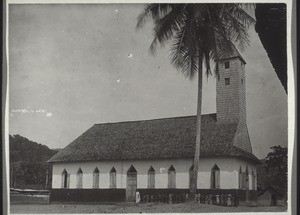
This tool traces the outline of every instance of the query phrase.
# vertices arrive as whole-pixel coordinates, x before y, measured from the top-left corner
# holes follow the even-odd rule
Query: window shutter
[[[171,188],[176,188],[176,172],[174,171],[172,172],[173,178],[172,176],[173,180],[173,187]]]
[[[99,188],[100,182],[99,183],[100,179],[100,174],[98,172],[97,177],[96,184],[97,188]]]
[[[176,172],[174,171],[169,171],[168,176],[168,188],[176,188]]]
[[[113,188],[113,173],[110,173],[110,188]]]
[[[244,171],[242,174],[242,189],[246,189],[246,175]]]
[[[151,187],[151,188],[155,188],[155,172],[153,172],[152,175],[152,179],[151,182],[152,180]]]
[[[70,174],[67,174],[67,188],[71,187],[70,186]]]
[[[249,182],[249,176],[247,173],[245,176],[246,180],[245,181],[245,187],[248,191],[250,183]]]
[[[64,188],[64,181],[65,175],[66,174],[62,173],[61,182],[61,188]]]
[[[211,183],[211,188],[215,188],[214,185],[214,171],[211,171],[211,175],[210,179]]]
[[[110,182],[110,186],[111,188],[115,188],[115,173],[113,172],[111,173]]]
[[[79,186],[79,176],[77,172],[76,179],[76,188],[80,187]]]
[[[82,188],[82,174],[79,174],[79,188]]]
[[[192,180],[193,170],[189,170],[189,188],[191,188],[192,182]]]
[[[155,172],[151,171],[152,172],[148,172],[148,188],[155,188]]]
[[[116,174],[117,173],[113,172],[111,174],[110,180],[111,178],[110,184],[111,186],[109,187],[114,188],[116,188]]]
[[[238,177],[239,181],[239,189],[243,188],[242,187],[242,174],[243,173],[239,172],[239,179]]]
[[[93,176],[93,187],[95,188],[99,188],[99,173],[94,173]]]
[[[220,188],[220,171],[215,171],[215,178],[216,182],[215,180],[216,186],[216,188]]]
[[[93,175],[93,188],[95,188],[95,181],[96,183],[95,179],[96,180],[95,176],[95,172]]]

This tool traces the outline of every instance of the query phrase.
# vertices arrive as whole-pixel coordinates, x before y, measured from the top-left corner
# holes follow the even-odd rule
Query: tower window
[[[241,80],[241,84],[243,85],[243,81],[244,82],[242,78]]]
[[[225,78],[225,85],[230,85],[230,78]]]
[[[229,68],[229,62],[225,62],[225,69]]]

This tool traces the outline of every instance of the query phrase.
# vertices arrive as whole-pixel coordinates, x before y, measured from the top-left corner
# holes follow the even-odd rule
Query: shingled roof
[[[51,158],[48,162],[63,162],[86,161],[117,160],[144,159],[181,158],[192,158],[194,155],[194,148],[196,136],[196,116],[181,117],[136,121],[112,123],[96,124],[94,125],[66,147]],[[252,154],[233,146],[233,140],[237,127],[237,123],[225,124],[220,124],[216,122],[216,114],[210,114],[206,115],[202,115],[201,157],[214,156],[224,156],[237,157],[250,160],[256,163],[260,161]]]
[[[240,58],[241,61],[245,64],[246,64],[246,62],[240,53],[237,49],[234,44],[231,44],[231,46],[226,48],[224,46],[222,49],[218,49],[218,54],[216,58],[216,61],[223,60],[224,60],[237,57]]]

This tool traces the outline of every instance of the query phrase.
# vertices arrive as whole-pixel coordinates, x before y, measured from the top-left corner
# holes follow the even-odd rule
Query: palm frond
[[[137,20],[138,20],[137,23],[136,28],[137,30],[143,27],[146,22],[150,17],[154,20],[156,20],[165,15],[170,9],[170,5],[168,4],[146,4],[144,9],[142,13],[138,15]]]
[[[229,4],[229,8],[230,14],[234,17],[240,22],[247,28],[250,26],[255,24],[256,20],[251,16],[242,8],[237,4]]]
[[[244,25],[240,20],[235,17],[232,13],[228,12],[229,13],[225,13],[225,17],[228,23],[227,25],[229,26],[229,34],[230,36],[232,41],[238,43],[239,47],[239,48],[243,50],[246,45],[248,46],[250,44],[249,37],[247,30],[247,26]]]
[[[155,52],[158,42],[162,46],[169,40],[173,37],[174,33],[180,30],[184,24],[186,18],[185,13],[184,6],[185,5],[181,4],[179,5],[173,6],[171,11],[163,17],[156,20],[155,21],[155,26],[153,30],[154,32],[154,39],[150,46],[150,49],[152,53],[156,53]]]
[[[150,16],[154,22],[153,33],[154,37],[149,49],[152,54],[155,54],[158,44],[162,47],[169,41],[172,41],[170,52],[171,63],[187,77],[192,79],[200,68],[200,64],[206,66],[206,76],[212,75],[212,71],[219,78],[218,72],[219,68],[215,60],[229,56],[233,51],[233,43],[237,44],[240,49],[242,49],[249,44],[248,28],[255,23],[255,19],[248,14],[244,9],[253,7],[253,4],[216,4],[211,3],[207,4],[150,4],[145,7],[144,12],[139,15],[138,19],[137,28],[141,28]]]

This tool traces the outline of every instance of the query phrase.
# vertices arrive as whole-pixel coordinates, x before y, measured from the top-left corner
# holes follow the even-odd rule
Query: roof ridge
[[[194,117],[198,115],[185,115],[187,116],[183,116],[169,117],[162,118],[148,119],[141,120],[123,121],[112,122],[98,123],[93,124],[96,125],[113,124],[128,123],[137,122],[154,121],[161,120],[172,119],[187,118]],[[216,115],[216,113],[210,113],[208,114],[204,114],[200,116],[203,116]]]

